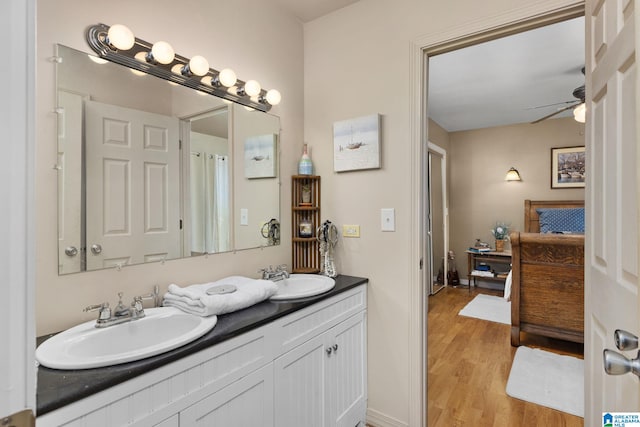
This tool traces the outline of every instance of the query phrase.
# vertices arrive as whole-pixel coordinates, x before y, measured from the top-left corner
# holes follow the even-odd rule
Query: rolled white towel
[[[182,287],[172,284],[168,288],[168,292],[164,295],[163,306],[173,306],[189,313],[201,316],[219,315],[236,311],[253,305],[267,299],[277,292],[277,286],[274,282],[267,280],[258,280],[240,276],[232,276],[213,282]],[[208,295],[206,291],[214,286],[231,285],[236,286],[236,291],[232,293]]]

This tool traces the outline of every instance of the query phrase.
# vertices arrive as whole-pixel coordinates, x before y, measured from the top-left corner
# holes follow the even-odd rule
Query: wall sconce
[[[269,111],[273,105],[279,104],[281,100],[281,95],[277,90],[273,89],[267,91],[261,88],[260,84],[255,80],[241,81],[231,69],[226,68],[220,71],[210,68],[208,62],[204,57],[197,55],[189,59],[176,54],[169,43],[162,41],[151,44],[134,36],[130,29],[118,23],[110,27],[104,24],[98,24],[88,27],[86,34],[86,38],[89,45],[100,57],[141,72],[153,75],[160,78],[249,107],[253,109],[265,112]],[[234,86],[235,90],[228,90]]]
[[[574,118],[577,122],[584,123],[586,122],[586,106],[584,102],[576,106],[573,110]]]
[[[505,178],[506,181],[522,181],[521,177],[518,171],[518,170],[513,167],[511,167],[508,171]]]

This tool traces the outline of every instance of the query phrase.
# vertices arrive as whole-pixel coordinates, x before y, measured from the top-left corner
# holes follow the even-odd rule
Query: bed
[[[545,233],[541,233],[541,213],[545,219],[562,211],[574,212],[579,208],[584,208],[584,201],[537,201],[525,200],[525,231],[510,233],[512,252],[511,325],[511,345],[520,346],[521,331],[580,343],[584,343],[584,234],[569,233],[561,230],[549,231],[546,222],[542,226]]]

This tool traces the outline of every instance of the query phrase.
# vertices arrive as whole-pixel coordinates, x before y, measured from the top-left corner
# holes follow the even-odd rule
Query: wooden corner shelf
[[[317,239],[316,231],[320,224],[321,219],[320,198],[321,194],[320,187],[320,176],[310,175],[293,175],[292,180],[292,264],[291,272],[296,273],[316,273],[320,271],[320,262],[319,243]],[[312,237],[300,236],[300,223],[304,220],[311,221]],[[303,190],[306,186],[310,191],[310,201],[303,203]]]

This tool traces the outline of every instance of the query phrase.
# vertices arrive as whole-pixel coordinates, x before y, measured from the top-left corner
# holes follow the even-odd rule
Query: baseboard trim
[[[367,424],[373,427],[408,427],[408,424],[375,410],[375,409],[367,408]]]

